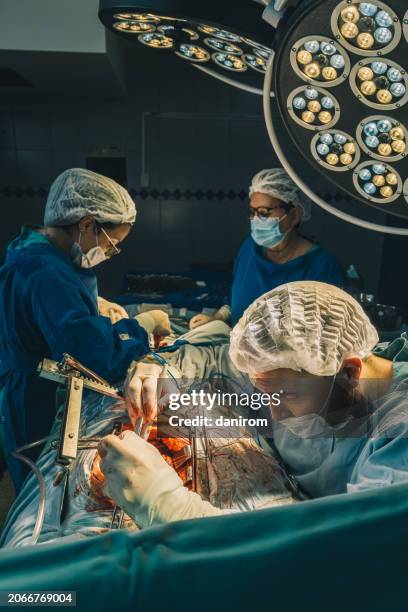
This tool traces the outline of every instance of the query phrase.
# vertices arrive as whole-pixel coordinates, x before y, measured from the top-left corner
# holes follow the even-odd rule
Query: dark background
[[[194,263],[229,268],[248,230],[246,193],[253,173],[277,164],[264,126],[261,97],[235,90],[201,73],[183,60],[164,57],[163,52],[130,46],[113,34],[108,35],[109,57],[99,40],[89,52],[72,52],[61,36],[54,38],[44,52],[27,43],[28,29],[24,39],[25,50],[20,48],[0,50],[0,66],[12,70],[32,87],[10,86],[10,75],[0,74],[0,203],[3,212],[0,233],[0,249],[4,249],[23,223],[41,223],[47,190],[57,174],[69,167],[87,166],[121,179],[134,194],[138,210],[136,225],[121,255],[98,268],[101,295],[117,294],[126,270],[147,269],[157,271],[182,270]],[[390,262],[395,261],[394,249],[405,249],[405,240],[390,238],[385,245],[383,236],[343,223],[315,206],[312,221],[304,227],[304,233],[317,239],[337,256],[345,269],[353,262],[362,276],[366,292],[382,291],[384,301],[406,299],[389,279]],[[67,40],[79,49],[86,44],[86,36],[67,33]],[[145,164],[142,168],[142,120],[144,116]],[[97,3],[93,0],[86,0],[90,20]],[[0,12],[8,5],[12,12],[12,0],[6,0]],[[382,270],[383,253],[387,266]],[[48,0],[39,0],[43,4],[51,5]]]

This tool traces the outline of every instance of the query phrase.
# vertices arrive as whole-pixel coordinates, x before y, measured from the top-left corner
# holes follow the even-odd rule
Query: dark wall
[[[181,63],[174,63],[174,69],[163,69],[157,64],[135,66],[136,79],[131,95],[113,99],[68,97],[55,99],[29,98],[3,98],[0,107],[0,205],[3,209],[0,242],[2,250],[22,223],[41,223],[46,191],[55,176],[66,168],[86,165],[86,158],[112,153],[126,156],[127,187],[134,190],[138,211],[137,223],[122,254],[98,270],[101,293],[109,295],[118,291],[125,270],[140,268],[158,270],[183,268],[194,262],[230,265],[248,229],[246,192],[252,176],[258,170],[276,165],[277,161],[269,143],[263,121],[261,97],[237,91]],[[313,221],[305,227],[305,233],[314,236],[335,253],[345,267],[354,262],[365,279],[368,291],[377,291],[382,249],[382,237],[343,223],[315,206]],[[144,116],[145,156],[143,169],[142,122]]]

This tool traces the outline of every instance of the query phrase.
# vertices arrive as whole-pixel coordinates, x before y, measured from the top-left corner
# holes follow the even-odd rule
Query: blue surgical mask
[[[287,234],[280,231],[280,222],[284,220],[288,215],[284,215],[283,217],[279,218],[274,217],[264,218],[255,217],[251,219],[251,235],[255,243],[262,247],[268,248],[272,248],[278,245],[283,241]]]

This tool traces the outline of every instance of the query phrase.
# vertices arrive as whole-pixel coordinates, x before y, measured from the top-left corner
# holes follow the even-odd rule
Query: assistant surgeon
[[[388,344],[378,345],[378,334],[358,302],[345,292],[332,285],[317,282],[303,281],[281,286],[262,296],[249,307],[232,331],[229,355],[237,370],[248,375],[258,391],[271,394],[279,388],[280,404],[271,401],[269,414],[272,438],[264,439],[259,431],[258,440],[265,452],[278,453],[287,470],[306,496],[311,498],[376,489],[408,481],[408,338],[405,334]],[[218,508],[185,487],[173,468],[168,465],[157,449],[134,433],[128,431],[118,436],[107,436],[100,442],[101,468],[106,477],[105,492],[141,526],[223,514],[231,511]]]
[[[223,320],[227,323],[231,319],[233,325],[238,321],[247,307],[263,294],[285,283],[303,280],[311,280],[324,282],[340,287],[344,285],[343,272],[335,257],[316,243],[302,236],[299,230],[300,226],[311,218],[311,201],[305,196],[282,168],[264,169],[254,176],[249,191],[250,201],[249,212],[251,232],[240,248],[234,264],[230,309],[224,306],[212,317],[202,314],[196,315],[190,322],[191,329],[215,319]]]
[[[36,371],[42,358],[60,360],[66,352],[110,382],[123,378],[131,361],[149,353],[148,335],[137,321],[124,318],[114,325],[108,317],[99,315],[96,277],[92,268],[120,252],[119,246],[128,235],[136,218],[135,205],[127,191],[111,179],[84,169],[70,169],[60,175],[52,185],[46,205],[43,229],[23,227],[20,234],[9,246],[0,273],[0,359],[1,410],[4,433],[6,458],[17,492],[23,483],[24,471],[20,463],[12,457],[12,450],[48,435],[55,416],[55,383],[40,378]]]

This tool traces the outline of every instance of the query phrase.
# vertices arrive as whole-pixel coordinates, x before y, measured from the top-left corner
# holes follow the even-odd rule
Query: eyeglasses
[[[263,219],[269,218],[275,216],[273,211],[284,210],[287,214],[287,212],[294,207],[290,204],[282,204],[281,206],[269,207],[262,207],[254,208],[249,206],[248,210],[249,218],[252,219],[256,217]]]
[[[120,254],[121,253],[121,249],[117,247],[110,237],[103,228],[103,227],[99,226],[98,227],[103,233],[109,242],[111,246],[106,251],[106,255],[109,257]]]

